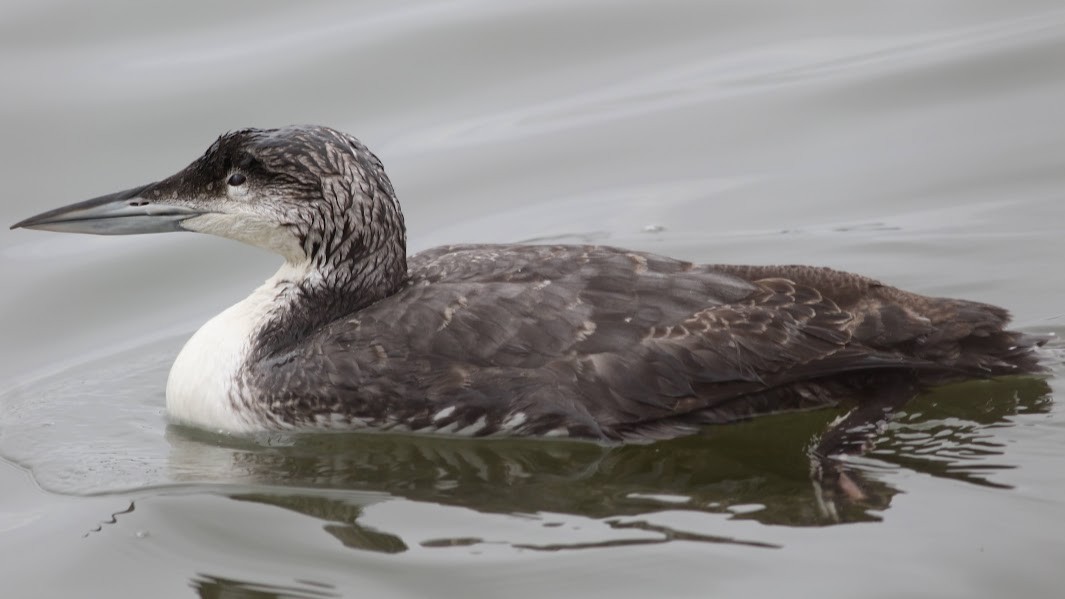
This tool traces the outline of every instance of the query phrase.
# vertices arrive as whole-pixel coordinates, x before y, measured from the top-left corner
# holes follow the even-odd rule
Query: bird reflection
[[[304,581],[298,585],[272,585],[201,574],[191,580],[191,585],[201,599],[326,599],[341,596],[326,585]]]
[[[1006,378],[945,386],[919,396],[900,410],[898,394],[886,393],[881,401],[865,401],[850,412],[816,411],[766,417],[735,425],[708,428],[702,435],[645,445],[612,447],[578,442],[510,439],[486,440],[357,434],[276,435],[241,441],[178,427],[168,429],[174,479],[273,485],[268,491],[233,492],[232,499],[276,506],[323,520],[326,531],[348,547],[386,553],[406,552],[409,544],[400,535],[359,524],[364,506],[387,497],[469,509],[488,514],[567,514],[603,521],[612,528],[639,528],[659,533],[652,543],[678,539],[755,544],[761,543],[667,529],[638,519],[654,512],[677,510],[722,514],[772,525],[815,526],[878,520],[900,490],[885,475],[902,469],[983,486],[1005,487],[991,478],[998,469],[1016,467],[1003,460],[1005,446],[994,438],[995,429],[1010,425],[1017,415],[1047,413],[1052,401],[1048,384],[1038,378]],[[422,546],[476,545],[479,538],[436,539]],[[551,550],[603,544],[530,547]]]

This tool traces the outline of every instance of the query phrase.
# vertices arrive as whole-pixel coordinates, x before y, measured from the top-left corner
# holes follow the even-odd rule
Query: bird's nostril
[[[148,205],[150,202],[146,200],[143,200],[139,201],[131,201],[129,202],[129,206],[133,207],[137,207],[144,206]]]

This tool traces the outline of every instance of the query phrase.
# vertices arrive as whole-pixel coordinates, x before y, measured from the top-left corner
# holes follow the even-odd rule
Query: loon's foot
[[[875,490],[877,486],[866,479],[862,471],[849,462],[850,457],[863,455],[872,449],[894,414],[919,392],[916,381],[904,379],[888,380],[858,402],[856,406],[832,422],[822,434],[811,442],[808,452],[810,463],[810,474],[819,510],[823,517],[838,522],[841,503],[866,507],[881,506],[887,502]]]

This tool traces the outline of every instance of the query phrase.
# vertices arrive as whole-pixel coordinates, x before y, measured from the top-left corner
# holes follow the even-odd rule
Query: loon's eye
[[[240,186],[246,182],[246,176],[240,173],[233,173],[229,178],[227,182],[229,186]]]

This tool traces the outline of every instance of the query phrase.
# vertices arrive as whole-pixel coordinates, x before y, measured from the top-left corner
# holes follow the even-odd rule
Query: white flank
[[[472,436],[486,427],[486,416],[481,416],[478,420],[471,424],[458,430],[454,431],[454,434],[460,436]]]
[[[433,421],[441,420],[449,416],[456,410],[456,406],[450,406],[443,409],[436,413],[433,417]]]
[[[518,428],[526,422],[527,418],[525,412],[516,412],[512,414],[502,423],[501,428],[504,431],[511,431]]]

